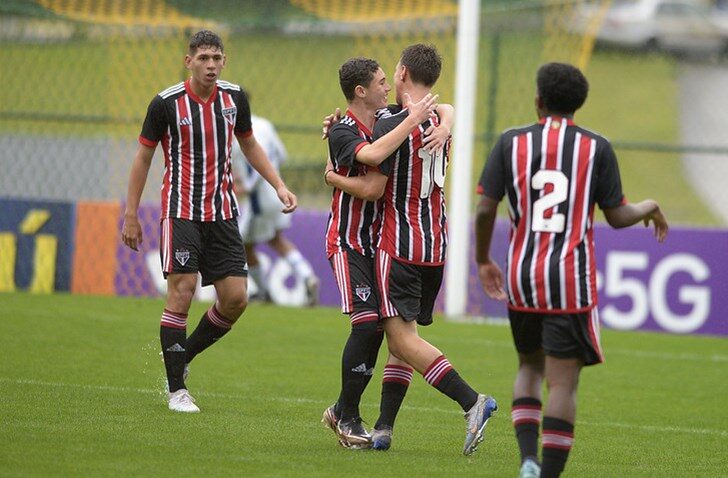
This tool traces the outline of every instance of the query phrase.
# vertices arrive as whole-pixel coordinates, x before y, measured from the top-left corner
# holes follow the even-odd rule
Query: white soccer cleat
[[[197,413],[201,410],[195,405],[194,400],[189,393],[187,389],[181,389],[169,394],[169,409],[174,411],[188,413]]]

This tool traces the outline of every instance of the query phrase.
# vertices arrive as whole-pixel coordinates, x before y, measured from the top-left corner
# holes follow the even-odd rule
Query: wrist
[[[326,169],[324,173],[324,183],[328,186],[332,185],[328,182],[328,174],[333,172],[333,169]]]

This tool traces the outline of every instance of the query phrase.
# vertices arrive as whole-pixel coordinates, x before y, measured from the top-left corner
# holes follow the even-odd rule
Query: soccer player
[[[540,121],[532,125],[504,132],[491,152],[482,173],[478,187],[481,198],[475,218],[476,252],[480,280],[487,295],[493,299],[508,300],[509,318],[519,362],[514,388],[512,418],[521,456],[520,477],[557,477],[564,469],[574,436],[577,385],[582,367],[601,363],[603,359],[600,341],[593,232],[594,204],[602,209],[608,223],[615,228],[627,227],[641,221],[654,224],[656,239],[663,242],[669,226],[657,203],[651,199],[630,205],[624,198],[616,157],[610,144],[604,137],[574,124],[574,114],[587,99],[588,82],[580,70],[568,64],[550,63],[540,67],[537,74],[536,110]],[[498,203],[507,196],[512,229],[507,259],[507,278],[490,256],[490,246]],[[542,421],[542,386],[545,379],[549,394]],[[538,460],[539,424],[543,429],[541,465]]]
[[[441,286],[447,243],[447,226],[445,210],[444,182],[448,155],[447,149],[427,151],[424,144],[425,132],[438,123],[438,117],[432,113],[425,121],[420,123],[384,162],[362,160],[372,167],[379,166],[364,177],[347,177],[332,170],[326,173],[329,183],[356,196],[371,198],[383,197],[381,230],[375,260],[377,284],[381,297],[380,309],[390,353],[390,360],[385,368],[381,412],[372,434],[372,448],[383,450],[390,448],[394,421],[404,393],[386,389],[407,387],[414,369],[421,373],[429,384],[459,404],[465,413],[467,425],[463,453],[470,456],[483,438],[486,424],[498,406],[493,398],[476,392],[455,370],[442,352],[417,334],[416,324],[427,325],[431,324],[435,300]],[[405,95],[415,100],[426,97],[439,77],[441,69],[441,57],[432,45],[414,44],[404,50],[396,67],[394,79],[398,105],[389,108],[389,116],[380,117],[375,126],[374,139],[379,138],[408,121],[412,112],[401,106]]]
[[[371,377],[383,335],[379,325],[378,303],[373,268],[374,247],[379,230],[379,203],[356,198],[338,189],[334,189],[326,236],[326,250],[341,294],[342,312],[350,316],[351,330],[342,355],[342,382],[340,394],[336,403],[324,411],[322,422],[333,430],[342,446],[367,447],[371,437],[361,423],[359,404],[361,396]],[[339,83],[348,104],[346,115],[328,131],[329,156],[337,173],[347,176],[367,175],[369,170],[364,163],[382,161],[405,139],[411,130],[428,117],[435,104],[436,97],[427,94],[417,104],[407,103],[411,111],[410,118],[389,134],[372,143],[371,136],[377,110],[386,106],[388,93],[391,89],[382,70],[374,59],[352,58],[344,63],[339,70]]]
[[[232,160],[236,191],[242,211],[238,217],[239,227],[245,246],[249,274],[259,288],[256,296],[249,296],[250,301],[256,298],[264,302],[271,302],[270,288],[261,268],[255,249],[256,245],[267,242],[274,251],[290,265],[296,279],[306,287],[306,305],[313,306],[318,302],[319,280],[310,264],[293,243],[286,238],[283,231],[291,226],[291,215],[282,213],[280,209],[280,202],[275,191],[249,164],[237,143],[233,143]],[[252,126],[258,141],[261,145],[274,168],[279,172],[280,166],[287,158],[287,152],[272,123],[264,118],[252,114]],[[249,93],[247,97],[250,102]]]
[[[245,309],[247,281],[246,258],[237,225],[238,205],[234,194],[230,159],[232,142],[237,139],[250,163],[275,189],[285,212],[292,212],[297,206],[297,197],[288,190],[253,135],[248,101],[239,86],[219,79],[226,60],[221,38],[211,31],[203,30],[192,35],[184,62],[191,75],[189,79],[166,89],[153,98],[148,108],[130,174],[122,234],[123,243],[135,251],[143,239],[138,216],[138,207],[156,146],[161,140],[165,158],[165,170],[161,193],[161,226],[160,257],[168,288],[165,307],[161,317],[160,337],[169,390],[169,409],[181,412],[200,412],[185,384],[186,366],[193,358],[227,333]],[[195,331],[186,338],[187,316],[197,282],[198,271],[202,276],[203,285],[214,284],[217,300],[202,317]]]

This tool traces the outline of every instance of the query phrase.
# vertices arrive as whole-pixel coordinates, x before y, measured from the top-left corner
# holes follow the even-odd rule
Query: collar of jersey
[[[193,91],[190,84],[191,79],[187,79],[185,82],[185,89],[190,98],[194,101],[198,103],[203,106],[207,106],[214,102],[217,95],[217,81],[213,88],[212,92],[210,96],[206,102],[197,96]]]
[[[346,116],[347,116],[353,119],[359,128],[368,136],[372,136],[372,132],[350,111],[352,110],[347,109],[346,112]]]

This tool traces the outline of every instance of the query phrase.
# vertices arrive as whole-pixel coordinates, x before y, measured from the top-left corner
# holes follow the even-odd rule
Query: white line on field
[[[6,377],[0,377],[1,382],[32,386],[70,388],[90,390],[97,390],[119,392],[130,392],[163,396],[163,390],[102,385],[78,384],[55,382],[50,382],[31,379],[17,379]],[[630,429],[661,433],[683,433],[703,435],[713,435],[723,437],[728,437],[728,430],[644,425],[638,425],[610,422],[596,422],[579,420],[578,425],[582,425],[598,427]],[[312,399],[297,397],[260,397],[252,396],[245,399],[262,400],[272,400],[287,403],[308,403],[323,406],[330,405],[330,401]],[[403,405],[403,409],[420,412],[456,414],[461,415],[462,413],[453,409],[448,409],[425,407],[418,407]],[[239,400],[241,395],[210,392],[201,392],[194,394],[199,396]],[[372,405],[362,404],[363,407],[372,408],[379,405]]]

